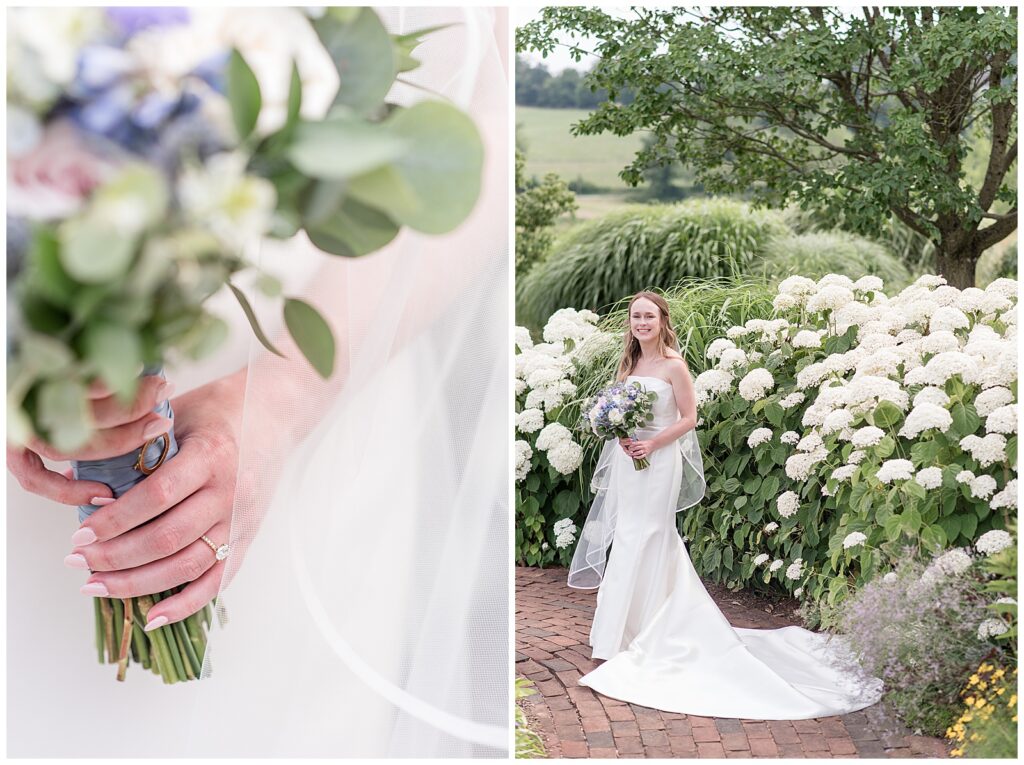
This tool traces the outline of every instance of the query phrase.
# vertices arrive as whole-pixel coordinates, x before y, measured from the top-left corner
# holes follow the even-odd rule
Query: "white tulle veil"
[[[188,733],[190,754],[208,756],[331,756],[504,757],[510,740],[508,488],[508,168],[505,12],[474,8],[380,10],[388,29],[399,34],[444,24],[415,53],[424,64],[395,86],[392,98],[406,105],[436,93],[469,111],[485,143],[485,169],[480,201],[469,219],[452,234],[431,237],[405,231],[381,252],[358,260],[328,258],[303,241],[261,246],[267,267],[317,262],[306,296],[330,319],[339,348],[334,378],[325,384],[292,352],[286,362],[252,344],[237,491],[231,534],[233,546],[221,599],[227,628],[214,630]]]
[[[612,461],[621,455],[618,440],[609,440],[603,447],[591,480],[590,487],[595,496],[582,530],[570,566],[568,586],[579,589],[593,589],[599,587],[603,578],[609,549],[612,544],[620,507],[609,496]],[[706,488],[702,457],[695,429],[690,430],[677,439],[675,446],[681,453],[680,472],[680,488],[676,505],[676,513],[685,510],[703,500]],[[640,430],[637,437],[648,437],[656,432]]]

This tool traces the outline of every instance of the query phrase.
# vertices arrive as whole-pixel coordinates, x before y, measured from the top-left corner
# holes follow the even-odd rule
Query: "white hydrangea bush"
[[[586,499],[581,492],[578,472],[584,460],[584,450],[570,428],[576,422],[569,410],[579,397],[572,378],[577,366],[616,347],[620,340],[596,329],[599,316],[591,311],[565,308],[552,315],[542,331],[542,342],[536,343],[525,327],[515,327],[515,475],[517,492],[516,553],[519,564],[539,566],[555,563],[568,565],[576,532],[575,520],[583,508]]]
[[[1017,507],[1017,282],[1000,278],[984,289],[957,289],[929,274],[890,298],[879,278],[829,275],[816,281],[795,275],[780,283],[772,318],[750,320],[708,345],[708,366],[695,380],[709,484],[706,500],[682,518],[700,573],[737,586],[752,579],[777,582],[815,602],[835,605],[856,586],[889,569],[910,544],[923,552],[972,545],[1005,526]],[[766,555],[785,564],[774,568],[761,565]],[[766,522],[779,524],[774,534],[764,534]]]

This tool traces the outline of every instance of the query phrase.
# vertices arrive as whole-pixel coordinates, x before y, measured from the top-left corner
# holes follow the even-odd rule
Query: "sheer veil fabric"
[[[406,231],[380,253],[358,260],[332,259],[318,269],[307,294],[331,322],[339,346],[335,376],[326,384],[300,365],[254,350],[250,360],[237,493],[230,536],[239,554],[231,557],[220,600],[230,628],[214,632],[189,731],[189,754],[212,756],[506,756],[510,735],[508,661],[507,259],[507,81],[503,11],[416,8],[379,10],[392,33],[442,25],[415,53],[424,64],[395,86],[394,99],[407,105],[436,93],[468,111],[484,137],[485,167],[480,199],[469,219],[450,235],[430,237]],[[282,261],[264,244],[267,263]]]

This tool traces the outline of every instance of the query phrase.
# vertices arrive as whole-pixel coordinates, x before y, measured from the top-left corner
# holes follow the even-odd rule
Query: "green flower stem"
[[[180,677],[176,671],[176,666],[174,662],[162,628],[148,632],[155,654],[158,658],[160,671],[165,683],[176,683]],[[154,596],[143,596],[137,599],[143,622],[148,621],[148,613],[155,603]]]
[[[190,668],[194,679],[198,678],[201,673],[202,664],[197,655],[192,643],[186,625],[180,621],[172,625],[182,649],[183,655],[187,659],[186,668],[186,673]]]
[[[101,607],[98,598],[94,598],[95,631],[96,635],[96,645],[99,663],[103,665],[104,661],[105,644],[104,635],[104,622]]]
[[[200,669],[205,656],[205,642],[204,631],[200,621],[202,612],[190,616],[184,620],[184,625],[189,637],[190,642],[194,652],[199,661]]]
[[[112,663],[115,661],[113,631],[113,611],[109,600],[105,598],[97,598],[101,611],[103,622],[103,628],[106,651],[106,663]]]
[[[151,659],[149,649],[149,642],[137,619],[133,621],[132,630],[132,641],[138,661],[145,669],[149,669],[151,665]],[[137,613],[137,607],[132,610]]]
[[[179,654],[182,659],[182,664],[184,671],[185,678],[188,680],[196,680],[196,675],[194,672],[192,663],[187,655],[185,645],[180,632],[177,627],[181,622],[177,622],[167,626],[174,637],[174,641],[178,649]]]
[[[118,665],[117,680],[123,682],[125,678],[129,661],[129,650],[131,642],[133,622],[132,603],[132,599],[126,599],[122,601],[115,600],[114,604],[121,603],[122,624],[121,627]]]

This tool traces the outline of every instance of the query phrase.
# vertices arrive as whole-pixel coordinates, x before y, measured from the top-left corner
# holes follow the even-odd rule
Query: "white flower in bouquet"
[[[783,560],[777,559],[770,564],[769,569],[770,572],[773,573],[781,569],[784,564]]]
[[[800,435],[795,431],[785,431],[780,437],[780,441],[785,444],[794,445],[800,441]]]
[[[911,461],[904,459],[885,460],[879,468],[876,475],[877,479],[883,483],[888,484],[896,480],[905,480],[910,479],[913,475],[914,469]]]
[[[583,448],[572,440],[558,442],[547,450],[548,461],[559,473],[567,475],[577,470],[582,463],[583,453]]]
[[[749,372],[740,382],[738,387],[741,397],[748,401],[754,401],[762,399],[775,385],[775,381],[771,373],[766,368],[755,368]]]
[[[731,348],[723,351],[717,366],[720,369],[728,371],[747,364],[747,355],[742,349],[736,348]]]
[[[847,464],[834,469],[830,477],[838,482],[842,482],[851,478],[857,469],[857,465],[853,464]]]
[[[990,618],[980,622],[977,632],[977,636],[979,640],[984,640],[990,637],[994,637],[1005,633],[1009,630],[1007,624],[1004,620],[995,618]]]
[[[46,107],[59,93],[62,87],[70,84],[74,78],[80,51],[85,45],[98,37],[104,25],[103,9],[97,8],[54,8],[29,6],[7,14],[8,78],[9,100],[21,100],[37,107]]]
[[[922,404],[929,404],[942,407],[949,403],[949,396],[940,388],[929,386],[919,391],[913,398],[913,405],[916,407]]]
[[[624,421],[624,416],[622,412],[616,409],[612,409],[608,414],[608,418],[611,423],[615,425],[621,425]]]
[[[718,338],[711,342],[706,349],[705,354],[709,359],[718,359],[726,350],[735,349],[736,347],[735,343],[726,338]]]
[[[961,439],[959,444],[962,449],[969,452],[979,463],[983,468],[996,463],[1006,461],[1006,438],[1000,434],[990,433],[982,438],[975,435],[970,435]]]
[[[925,430],[935,429],[945,433],[952,424],[953,420],[950,412],[944,408],[935,404],[922,403],[915,406],[908,416],[899,432],[899,435],[912,440]]]
[[[1018,504],[1017,489],[1017,479],[1015,478],[1008,481],[1004,489],[993,496],[990,502],[991,509],[1010,508],[1017,508]]]
[[[517,483],[522,482],[528,476],[530,468],[533,452],[529,442],[522,440],[515,441],[515,455],[516,463],[515,467]]]
[[[799,509],[799,496],[793,491],[789,490],[780,495],[777,499],[777,508],[780,516],[784,518],[792,517]]]
[[[752,431],[747,440],[748,446],[752,448],[771,441],[772,437],[772,430],[768,428],[758,428]]]
[[[544,413],[539,409],[532,408],[524,410],[517,415],[516,420],[516,429],[523,433],[529,434],[541,429],[545,423]]]
[[[956,479],[957,482],[963,484],[969,484],[975,480],[976,476],[972,471],[968,470],[962,470],[957,474]]]
[[[1016,406],[1012,405],[1005,405],[992,411],[986,418],[985,427],[988,432],[1007,434],[1016,434],[1018,429]]]
[[[796,447],[797,450],[803,452],[812,452],[818,450],[824,445],[821,437],[819,434],[812,432],[807,435],[800,440]]]
[[[765,534],[769,535],[775,532],[779,527],[779,523],[772,521],[765,525],[763,530]]]
[[[532,337],[527,327],[515,326],[514,343],[517,349],[521,352],[533,348],[534,344]]]
[[[770,556],[765,553],[761,553],[756,556],[753,560],[754,567],[758,567],[762,565],[767,562]]]
[[[810,330],[799,330],[792,341],[793,348],[817,348],[821,347],[821,336],[819,332]]]
[[[847,463],[853,465],[859,465],[863,460],[866,455],[866,451],[859,449],[854,449],[850,454],[847,459]]]
[[[981,553],[985,555],[991,555],[1013,546],[1013,538],[1009,533],[1003,530],[993,529],[982,534],[975,543],[975,548]]]
[[[264,235],[270,227],[271,217],[276,205],[276,192],[271,181],[246,174],[247,156],[241,152],[224,152],[209,158],[203,166],[186,166],[178,182],[178,194],[183,210],[188,218],[208,228],[226,245],[238,251]]]
[[[729,372],[718,369],[711,369],[699,374],[693,383],[698,404],[706,403],[715,394],[728,392],[732,388],[733,376]]]
[[[798,580],[801,578],[803,570],[803,562],[800,557],[788,566],[785,575],[787,579],[794,580]]]
[[[796,275],[785,278],[778,286],[778,292],[781,294],[786,294],[798,296],[806,296],[813,295],[817,290],[817,284],[811,279],[801,276]]]
[[[568,428],[557,422],[552,422],[545,426],[541,431],[536,441],[536,447],[542,451],[546,451],[561,443],[572,441],[572,435]]]
[[[854,431],[851,441],[855,447],[864,448],[877,445],[885,435],[884,431],[875,426],[865,426]]]
[[[980,392],[975,399],[974,404],[978,415],[984,417],[990,414],[997,409],[1013,402],[1014,398],[1012,392],[1007,388],[999,386],[989,388]]]
[[[568,518],[564,518],[554,523],[553,530],[556,536],[555,545],[558,549],[563,549],[571,545],[575,540],[577,528],[572,519]]]
[[[861,545],[866,542],[867,536],[861,532],[852,532],[845,537],[843,541],[843,549],[849,549]]]
[[[821,448],[808,453],[797,453],[788,458],[785,464],[785,472],[790,479],[801,482],[806,481],[809,477],[815,465],[827,458],[828,454],[827,449]]]
[[[975,498],[986,499],[993,495],[997,488],[997,483],[994,477],[987,475],[981,475],[972,479],[969,484],[971,493]]]
[[[931,316],[929,323],[929,330],[933,332],[937,330],[953,330],[967,328],[970,324],[968,317],[959,309],[951,305],[940,306]]]
[[[805,396],[802,392],[796,391],[786,396],[779,402],[782,407],[787,410],[796,407],[805,401]]]
[[[914,480],[921,486],[926,489],[930,489],[939,488],[942,483],[942,469],[934,466],[921,469],[917,473]]]

